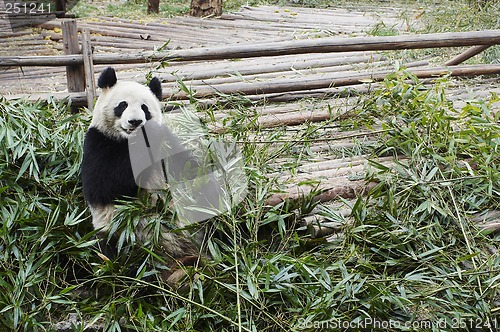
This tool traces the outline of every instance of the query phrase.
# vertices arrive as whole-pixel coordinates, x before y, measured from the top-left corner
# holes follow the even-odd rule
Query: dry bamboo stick
[[[271,103],[290,102],[307,98],[311,98],[348,97],[367,93],[372,90],[365,84],[356,84],[348,87],[319,89],[315,90],[303,91],[298,90],[281,93],[274,93],[262,95],[263,94],[255,95],[248,95],[244,97],[252,102],[256,102],[263,101]],[[373,87],[374,83],[370,86]]]
[[[164,26],[168,29],[160,29],[158,26],[153,29],[148,25],[140,24],[131,24],[110,22],[101,22],[97,25],[93,24],[88,24],[82,21],[80,28],[89,28],[92,32],[103,36],[124,38],[130,40],[139,40],[148,41],[152,45],[153,43],[164,42],[172,38],[182,40],[183,43],[190,42],[198,42],[207,40],[204,37],[199,35],[199,28],[193,26],[192,31],[186,31],[189,29],[181,29],[172,25]],[[46,29],[52,29],[59,26],[59,21],[55,20],[42,24],[42,27]],[[222,39],[230,40],[232,36],[229,32],[225,36],[223,31],[218,31],[216,36]]]
[[[118,48],[127,46],[127,48],[134,48],[140,50],[148,48],[152,48],[152,43],[148,41],[142,40],[131,40],[133,41],[123,39],[119,39],[114,37],[100,36],[92,36],[92,44],[95,45],[106,46],[110,48],[114,47]]]
[[[27,78],[31,79],[48,77],[47,69],[42,67],[29,67],[21,69],[19,68],[11,67],[2,72],[1,76],[2,80],[8,80],[13,79],[17,80],[21,78]],[[65,68],[61,67],[54,67],[50,72],[50,77],[61,75],[65,75]]]
[[[274,111],[266,109],[261,113],[257,123],[261,128],[271,128],[279,126],[292,126],[302,124],[308,122],[320,122],[336,118],[340,115],[345,113],[353,109],[354,105],[336,105],[331,107],[331,109],[324,107],[327,109],[319,110],[319,107],[313,110],[305,110],[301,109],[297,110],[290,110]],[[335,108],[335,112],[330,110]],[[275,139],[273,142],[277,142]]]
[[[246,104],[265,103],[276,103],[291,102],[304,99],[319,98],[323,99],[333,97],[342,98],[356,96],[367,93],[372,90],[377,83],[368,86],[365,84],[359,84],[347,87],[322,89],[307,91],[294,91],[283,93],[278,93],[254,95],[248,95],[239,102]],[[223,105],[226,101],[222,98],[219,100],[216,95],[215,98],[203,98],[198,99],[198,105],[202,108],[207,108],[216,104]],[[164,98],[168,99],[166,107],[167,110],[171,110],[176,107],[177,104],[183,104],[187,102],[187,100],[173,100],[173,93]]]
[[[31,36],[33,33],[31,29],[27,29],[20,31],[11,31],[9,28],[6,32],[2,32],[2,30],[0,27],[0,38],[9,38],[13,37],[26,36],[31,37]]]
[[[321,21],[314,17],[297,21],[295,17],[289,17],[285,16],[277,17],[272,15],[260,14],[258,16],[242,15],[243,19],[247,21],[268,22],[278,28],[291,28],[307,30],[308,29],[316,29],[321,25],[329,24],[330,29],[338,27],[343,28],[348,27],[350,31],[362,30],[359,28],[371,28],[377,21],[374,19],[363,20],[363,17],[359,16],[353,17],[336,16],[333,21],[331,17],[329,21]]]

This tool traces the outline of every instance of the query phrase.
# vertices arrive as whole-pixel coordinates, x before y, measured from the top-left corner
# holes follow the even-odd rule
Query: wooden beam
[[[78,37],[78,32],[76,20],[68,20],[63,22],[62,23],[63,45],[65,54],[72,56],[78,56],[82,61],[76,64],[67,65],[66,70],[68,92],[80,92],[85,91],[85,83],[83,63],[83,57],[80,53],[80,49]],[[76,106],[72,106],[72,111],[76,112],[77,110]]]
[[[82,32],[82,51],[84,63],[85,77],[85,81],[86,85],[85,88],[87,99],[87,105],[88,109],[92,112],[96,93],[95,77],[93,61],[92,57],[93,55],[92,51],[90,31],[85,28]]]
[[[455,47],[479,45],[489,45],[500,44],[500,30],[487,30],[483,31],[461,32],[377,37],[363,37],[343,38],[335,37],[256,44],[177,50],[166,52],[148,52],[124,54],[94,54],[94,64],[110,64],[145,63],[163,61],[221,60],[226,59],[313,53],[393,50],[448,47]],[[83,62],[83,56],[50,56],[30,57],[8,56],[0,57],[0,66],[65,66]]]
[[[487,45],[480,45],[474,46],[470,48],[464,52],[453,58],[444,63],[446,64],[444,65],[449,66],[458,65],[472,57],[482,52],[492,46],[494,46],[490,44],[485,44]]]

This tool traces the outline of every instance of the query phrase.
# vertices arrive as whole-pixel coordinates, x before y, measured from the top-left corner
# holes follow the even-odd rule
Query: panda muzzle
[[[132,120],[128,120],[128,123],[131,125],[132,129],[135,129],[142,125],[143,121],[144,120],[139,119],[136,119]]]

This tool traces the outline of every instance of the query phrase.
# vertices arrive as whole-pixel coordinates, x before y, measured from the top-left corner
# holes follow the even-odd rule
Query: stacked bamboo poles
[[[175,50],[168,52],[129,54],[94,54],[93,59],[95,64],[120,63],[132,64],[146,61],[198,61],[219,60],[233,58],[272,57],[294,54],[307,54],[331,52],[363,52],[375,50],[390,50],[406,48],[444,47],[474,45],[488,45],[500,43],[500,30],[457,33],[445,33],[422,35],[378,37],[326,38],[282,42],[207,48],[184,50]],[[384,79],[391,70],[380,70],[369,73],[360,73],[349,71],[349,61],[343,60],[346,67],[332,66],[337,60],[323,58],[322,64],[314,64],[331,69],[317,74],[264,81],[252,80],[248,82],[236,82],[234,78],[220,78],[211,82],[201,81],[202,85],[193,86],[198,98],[208,98],[223,94],[240,94],[252,96],[261,96],[269,94],[326,89],[379,81]],[[500,73],[500,65],[479,65],[475,66],[455,66],[432,68],[411,68],[410,71],[420,78],[430,78],[445,74],[456,76],[491,75]],[[79,64],[84,58],[80,55],[66,55],[62,56],[28,57],[0,57],[0,66],[22,66],[45,65],[58,66]],[[167,92],[163,97],[169,99],[185,99],[189,97],[181,92],[173,94],[169,91],[172,85],[166,87]],[[284,68],[279,66],[275,69],[264,69],[265,74],[255,74],[255,69],[246,72],[251,80],[253,75],[264,75],[278,72]],[[350,61],[351,65],[362,61],[363,55]],[[381,56],[373,55],[373,60],[383,60]],[[265,60],[263,67],[273,67],[272,61],[267,66]],[[74,95],[70,96],[79,99],[81,95]],[[213,72],[214,76],[222,72]],[[335,67],[339,72],[332,72]],[[196,80],[202,80],[199,75]],[[201,84],[195,80],[194,83]]]

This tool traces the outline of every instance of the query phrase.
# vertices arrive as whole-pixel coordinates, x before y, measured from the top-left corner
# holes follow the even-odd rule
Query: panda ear
[[[162,89],[160,80],[156,77],[153,77],[148,85],[151,91],[157,98],[157,99],[161,101],[162,97]]]
[[[110,88],[114,86],[116,84],[117,80],[116,74],[114,69],[112,67],[108,67],[101,73],[98,79],[98,87],[102,88],[102,89],[106,88]]]

